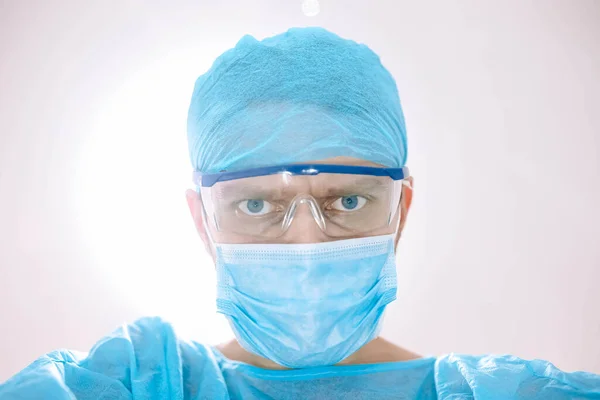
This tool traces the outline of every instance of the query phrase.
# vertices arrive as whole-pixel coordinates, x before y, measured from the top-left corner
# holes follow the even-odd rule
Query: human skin
[[[419,358],[420,356],[396,345],[378,336],[369,342],[337,365],[365,364],[398,361],[402,361]],[[214,246],[208,236],[206,229],[210,229],[211,236],[218,243],[249,243],[248,239],[234,234],[217,232],[206,225],[203,216],[201,199],[196,191],[189,189],[186,193],[186,198],[194,223],[207,251],[215,263],[215,251]],[[298,215],[285,235],[287,243],[310,243],[337,240],[325,236],[308,212],[305,220],[314,223],[298,223]],[[228,358],[262,368],[271,369],[287,369],[279,364],[249,352],[242,347],[237,340],[233,339],[216,347]],[[398,231],[395,238],[395,250],[397,251],[398,243],[405,225],[412,201],[413,189],[413,178],[409,176],[410,187],[403,185],[403,191],[398,212],[393,222],[387,227],[375,232],[371,232],[370,236],[393,234],[397,225]],[[347,157],[335,157],[326,159],[313,161],[309,163],[355,165],[381,167],[381,165],[355,158]]]

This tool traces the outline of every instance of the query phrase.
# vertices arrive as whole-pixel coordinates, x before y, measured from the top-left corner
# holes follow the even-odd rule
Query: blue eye
[[[270,203],[265,201],[261,199],[252,199],[248,200],[245,200],[239,203],[238,206],[242,212],[248,215],[256,216],[257,215],[263,215],[271,211],[272,207]]]
[[[247,203],[247,209],[253,213],[257,213],[261,211],[264,207],[264,200],[249,200]]]
[[[347,197],[343,197],[341,200],[342,205],[346,208],[349,209],[355,209],[358,204],[358,197],[356,196],[351,196]]]
[[[353,195],[355,196],[346,196],[338,198],[333,204],[333,208],[340,211],[355,211],[361,209],[366,203],[367,199],[361,196]]]

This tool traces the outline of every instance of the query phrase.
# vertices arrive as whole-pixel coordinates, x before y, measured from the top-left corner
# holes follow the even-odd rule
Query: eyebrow
[[[250,197],[254,196],[263,197],[268,197],[281,196],[285,191],[283,187],[265,188],[264,186],[254,185],[229,185],[222,188],[220,192],[220,197],[229,198],[233,196],[242,197]],[[327,188],[327,195],[333,194],[348,193],[359,189],[376,190],[383,190],[387,186],[380,179],[374,178],[365,178],[367,177],[351,181],[345,184],[338,184]]]
[[[383,190],[386,186],[380,179],[372,178],[362,178],[348,183],[330,187],[328,189],[328,194],[332,193],[349,192],[353,190],[359,189],[376,190]]]
[[[234,195],[241,197],[257,196],[266,197],[281,194],[282,190],[280,188],[276,188],[268,189],[262,186],[253,185],[245,185],[241,187],[233,185],[230,185],[223,188],[220,192],[220,197],[228,198]]]

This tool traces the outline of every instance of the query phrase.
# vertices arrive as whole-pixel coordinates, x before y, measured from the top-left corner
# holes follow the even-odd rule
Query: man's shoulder
[[[507,398],[534,398],[571,399],[575,397],[583,399],[600,398],[600,376],[592,373],[582,372],[563,372],[548,361],[536,359],[528,360],[511,355],[490,354],[474,355],[451,353],[437,358],[435,365],[435,375],[439,394],[450,396],[458,393],[480,397],[493,394],[499,399],[503,395]]]
[[[26,368],[0,386],[0,398],[38,398],[41,393],[47,394],[49,398],[63,399],[82,398],[96,399],[101,398],[130,398],[132,393],[137,393],[142,398],[180,398],[184,395],[199,393],[202,382],[199,377],[208,376],[220,382],[220,372],[209,347],[178,338],[172,324],[159,317],[143,317],[132,322],[123,324],[97,341],[88,353],[68,350],[57,350],[40,357]],[[183,383],[184,370],[195,378]]]

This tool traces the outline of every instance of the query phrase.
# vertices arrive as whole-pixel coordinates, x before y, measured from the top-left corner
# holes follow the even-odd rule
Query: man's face
[[[204,243],[207,250],[215,261],[215,251],[207,233],[210,229],[210,235],[216,243],[264,243],[264,240],[258,239],[248,235],[242,235],[230,232],[219,232],[206,222],[204,217],[202,200],[197,192],[191,189],[186,192],[187,200],[196,228]],[[300,206],[289,229],[282,236],[277,239],[277,243],[316,243],[336,240],[340,238],[327,236],[318,226],[308,208]],[[369,236],[392,234],[399,225],[395,241],[396,248],[412,201],[412,190],[413,178],[409,177],[410,188],[403,185],[401,201],[392,223],[383,228],[369,232]],[[322,160],[312,161],[312,163],[366,166],[380,167],[382,166],[371,162],[349,157],[335,157]]]

